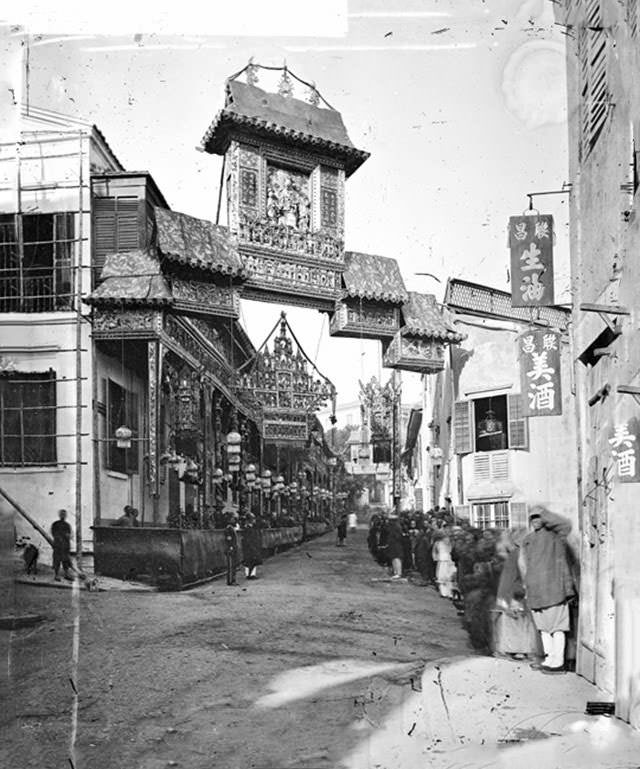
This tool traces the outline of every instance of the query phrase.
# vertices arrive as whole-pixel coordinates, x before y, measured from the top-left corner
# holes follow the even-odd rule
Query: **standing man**
[[[224,530],[225,542],[226,567],[227,585],[232,586],[237,585],[235,575],[237,560],[238,542],[236,528],[236,518],[234,514],[230,514],[227,520],[227,524]]]
[[[357,514],[353,511],[348,514],[348,528],[350,533],[355,533],[357,530]]]
[[[531,610],[536,627],[539,631],[545,656],[543,662],[532,665],[547,674],[562,673],[565,669],[565,635],[570,629],[568,600],[575,595],[575,586],[569,563],[566,539],[571,529],[570,521],[551,512],[543,506],[536,505],[530,508],[529,520],[532,530],[522,542],[519,564],[524,580],[527,604]]]
[[[391,564],[392,573],[391,580],[399,580],[402,576],[402,565],[404,553],[404,547],[403,532],[399,522],[398,515],[393,511],[391,511],[382,531],[381,540],[381,544],[385,549],[385,553]]]
[[[252,513],[248,513],[246,517],[242,534],[243,554],[245,573],[246,578],[252,580],[257,579],[257,566],[262,564],[262,553],[261,532],[256,527],[256,522],[255,517]]]
[[[65,509],[61,509],[58,514],[58,520],[53,523],[51,527],[51,533],[53,540],[53,559],[54,579],[60,582],[59,569],[62,564],[65,578],[70,579],[74,579],[69,572],[71,565],[70,554],[71,532],[71,528],[69,524],[66,520],[67,512]]]

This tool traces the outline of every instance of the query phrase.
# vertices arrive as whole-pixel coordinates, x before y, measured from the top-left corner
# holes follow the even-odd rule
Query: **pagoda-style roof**
[[[172,294],[162,274],[157,256],[149,250],[135,250],[107,255],[101,275],[102,282],[85,301],[91,304],[118,304],[161,305],[173,303]]]
[[[318,106],[290,96],[268,92],[256,86],[236,80],[230,80],[227,84],[225,107],[218,113],[202,139],[201,145],[204,151],[214,154],[224,154],[227,148],[231,132],[238,129],[267,137],[284,139],[309,148],[324,151],[341,159],[348,177],[370,156],[368,152],[357,149],[350,140],[340,113],[333,109]]]
[[[166,259],[214,273],[218,273],[235,278],[245,278],[245,273],[240,256],[227,228],[215,224],[207,220],[200,219],[181,213],[154,206],[155,217],[157,228],[157,246]]]
[[[434,295],[415,292],[409,292],[407,301],[402,305],[402,314],[405,321],[400,333],[424,337],[429,337],[439,340],[455,343],[461,342],[466,336],[457,330],[454,324],[453,315],[445,308],[438,305]]]
[[[398,264],[395,259],[381,256],[356,252],[345,252],[345,267],[343,273],[343,279],[345,294],[349,297],[360,298],[397,304],[401,304],[406,301],[408,296]]]

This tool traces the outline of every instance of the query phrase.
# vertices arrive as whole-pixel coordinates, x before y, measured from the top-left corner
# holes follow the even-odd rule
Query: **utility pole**
[[[396,514],[400,514],[401,494],[400,440],[401,395],[401,383],[399,371],[394,369],[392,376],[392,480],[393,508]]]

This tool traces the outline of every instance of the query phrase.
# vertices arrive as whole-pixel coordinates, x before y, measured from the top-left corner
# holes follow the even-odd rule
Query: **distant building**
[[[567,330],[570,313],[560,308],[541,308],[538,327],[556,327],[565,333],[561,346],[563,415],[527,418],[523,413],[517,338],[528,326],[529,311],[512,308],[510,293],[452,278],[447,285],[445,304],[454,316],[458,329],[468,336],[460,346],[452,347],[446,370],[434,376],[426,376],[422,426],[422,462],[430,470],[422,475],[424,497],[433,507],[452,501],[456,518],[469,520],[480,528],[527,525],[527,504],[544,501],[555,511],[572,519],[576,525],[575,485],[567,481],[567,468],[576,457],[576,437],[571,378],[571,355]]]

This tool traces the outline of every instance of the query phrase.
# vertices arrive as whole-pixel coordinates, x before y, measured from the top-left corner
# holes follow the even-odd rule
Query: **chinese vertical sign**
[[[525,410],[529,417],[558,415],[562,414],[561,373],[560,346],[561,333],[545,330],[526,331],[518,339],[521,374],[521,384]]]
[[[632,418],[615,424],[609,439],[612,458],[614,462],[614,475],[621,483],[635,483],[640,482],[640,464],[638,454],[640,447],[640,426],[637,418]]]
[[[524,307],[548,306],[554,304],[553,251],[553,217],[549,215],[524,215],[510,217],[509,226],[509,243],[511,259],[512,307]]]

